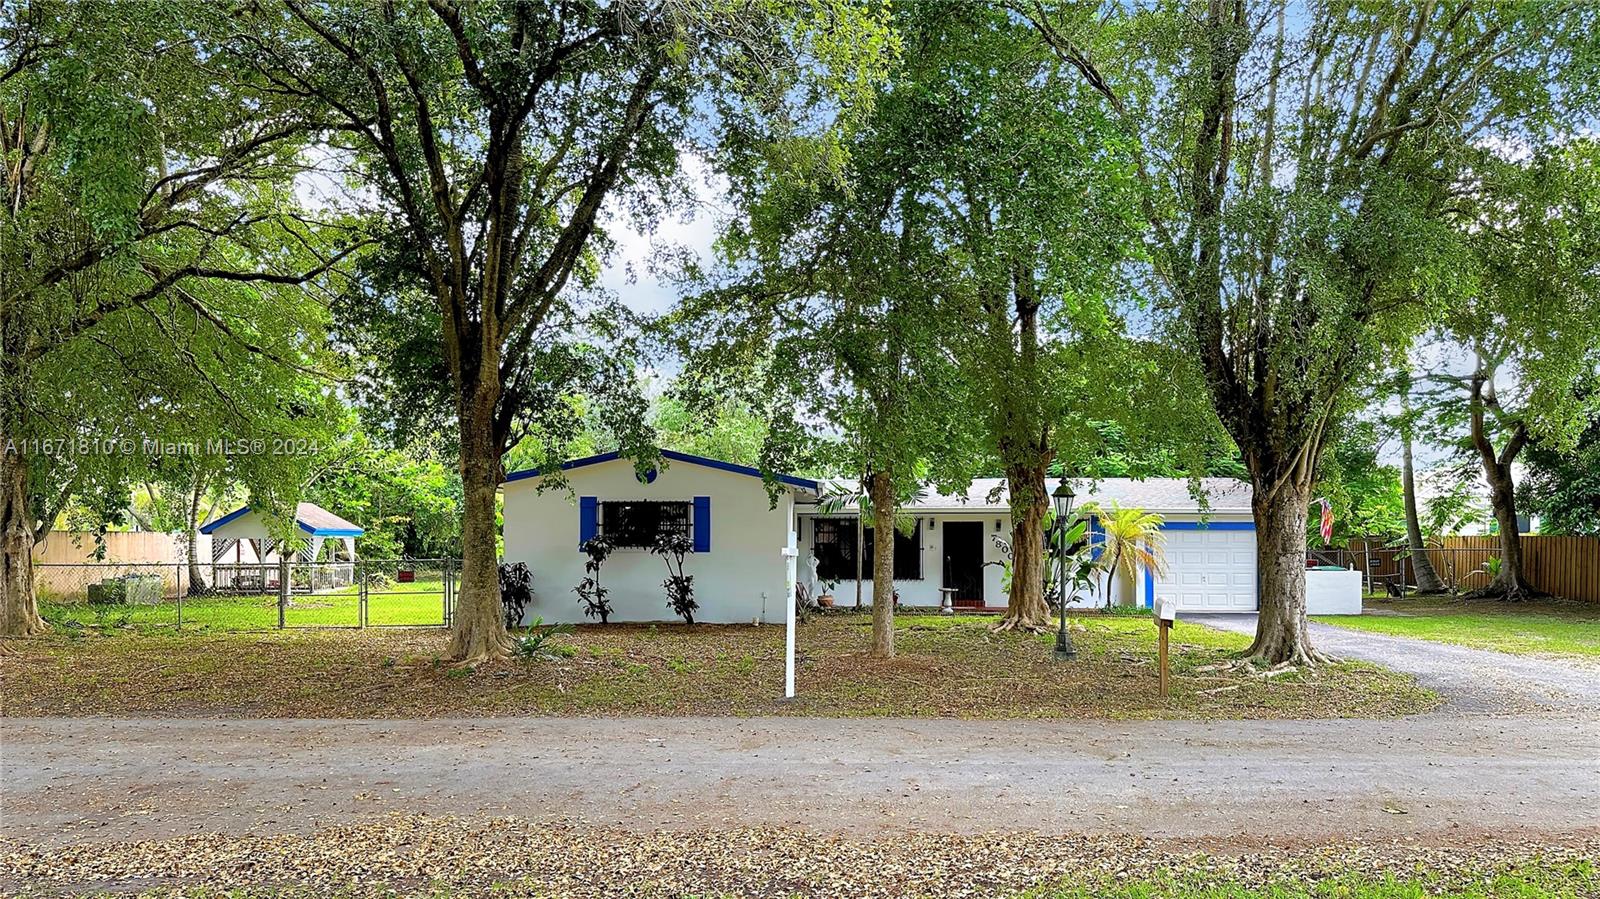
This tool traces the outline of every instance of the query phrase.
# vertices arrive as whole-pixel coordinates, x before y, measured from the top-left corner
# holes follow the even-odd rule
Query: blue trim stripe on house
[[[764,477],[760,469],[672,450],[661,450],[661,456],[666,459],[759,478]],[[564,462],[559,466],[563,470],[569,470],[612,461],[622,458],[621,452],[610,452]],[[815,491],[820,489],[819,481],[778,473],[773,478],[783,484]],[[510,482],[540,476],[541,470],[535,468],[516,471],[506,475],[506,482]]]
[[[1091,555],[1093,560],[1098,561],[1103,552],[1105,541],[1098,516],[1091,515],[1089,519],[1089,540],[1092,548]]]
[[[708,553],[711,549],[711,530],[712,526],[711,511],[711,496],[694,496],[693,501],[692,528],[693,532],[693,553]]]
[[[313,537],[364,537],[364,528],[318,528],[296,518],[296,524],[300,530]],[[201,534],[209,535],[219,528],[236,520],[250,512],[250,508],[245,506],[198,528]]]
[[[1160,526],[1161,530],[1195,531],[1199,530],[1234,531],[1255,531],[1256,527],[1254,521],[1219,521],[1213,522],[1191,521],[1165,521]],[[1145,567],[1145,608],[1153,608],[1155,582],[1153,570]]]

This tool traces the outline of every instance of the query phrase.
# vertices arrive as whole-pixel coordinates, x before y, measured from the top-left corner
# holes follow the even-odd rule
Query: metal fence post
[[[455,582],[454,559],[445,559],[441,566],[444,573],[444,582],[442,620],[446,627],[450,626],[453,614]]]
[[[180,563],[175,566],[177,575],[175,579],[176,589],[176,628],[181,630],[183,623],[183,603],[184,593],[183,584],[184,564]]]
[[[359,628],[366,628],[368,624],[369,613],[368,608],[369,599],[368,592],[368,583],[365,564],[359,561],[354,564],[355,574],[359,581]]]
[[[281,552],[278,564],[279,572],[278,599],[278,629],[285,629],[286,608],[288,603],[290,566],[286,557]]]

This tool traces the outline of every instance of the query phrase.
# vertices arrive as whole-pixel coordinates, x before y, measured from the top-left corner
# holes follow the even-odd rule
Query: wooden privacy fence
[[[1526,579],[1536,590],[1577,601],[1600,602],[1600,538],[1539,535],[1523,535],[1521,539]],[[1382,592],[1400,584],[1415,585],[1415,574],[1406,548],[1385,540],[1356,538],[1344,549],[1313,551],[1315,560],[1363,571],[1368,592]],[[1490,577],[1483,571],[1488,560],[1502,555],[1498,536],[1445,537],[1440,546],[1429,550],[1429,559],[1447,585],[1455,585],[1464,592],[1487,586]]]
[[[1600,538],[1544,535],[1523,535],[1521,541],[1525,576],[1536,590],[1574,600],[1600,602]],[[1502,555],[1498,536],[1445,537],[1444,548],[1455,551],[1457,569],[1464,572],[1481,566],[1488,558]],[[1440,553],[1431,552],[1430,556],[1438,566]]]

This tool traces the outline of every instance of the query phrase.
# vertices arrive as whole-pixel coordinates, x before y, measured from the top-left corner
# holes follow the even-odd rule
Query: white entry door
[[[1256,543],[1254,530],[1227,530],[1211,528],[1194,530],[1169,529],[1164,531],[1167,574],[1153,580],[1153,598],[1175,598],[1180,612],[1212,612],[1253,611],[1257,610]]]

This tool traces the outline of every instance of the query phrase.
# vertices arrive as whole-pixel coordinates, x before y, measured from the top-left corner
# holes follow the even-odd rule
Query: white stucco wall
[[[981,513],[922,513],[923,578],[919,580],[895,580],[903,604],[919,606],[937,606],[941,601],[943,546],[943,524],[948,521],[978,521],[983,523],[984,559],[986,563],[1000,563],[1004,557],[992,539],[997,533],[1009,540],[1010,532],[1007,510]],[[1142,605],[1144,600],[1144,573],[1139,569],[1132,578],[1119,571],[1111,585],[1115,605]],[[984,571],[985,606],[1004,607],[1008,601],[1002,587],[1003,573],[1000,564],[987,564]],[[805,562],[811,556],[813,530],[810,519],[817,514],[802,506],[800,516],[800,562],[801,581],[807,580],[809,569]],[[1072,604],[1072,608],[1097,608],[1105,604],[1105,576],[1103,572],[1094,595],[1080,595]],[[855,580],[847,579],[839,581],[833,591],[837,605],[850,606],[855,602]],[[862,604],[871,605],[872,578],[862,580]],[[1209,521],[1250,521],[1249,515],[1213,515]],[[1199,514],[1191,515],[1168,515],[1167,520],[1175,522],[1198,521]],[[820,517],[849,517],[842,513]],[[996,520],[1001,521],[1001,530],[994,529]],[[931,529],[928,525],[930,519],[937,523]]]
[[[538,491],[539,478],[512,481],[503,486],[504,559],[525,562],[533,572],[535,598],[526,615],[542,617],[545,622],[587,622],[574,589],[583,578],[586,557],[579,549],[579,496],[595,496],[599,501],[638,500],[691,502],[695,496],[711,497],[711,550],[686,557],[686,573],[693,576],[699,608],[694,620],[712,623],[782,622],[789,597],[787,564],[781,550],[792,544],[793,495],[785,487],[774,509],[761,479],[680,461],[662,464],[653,483],[639,483],[630,460],[614,460],[572,469],[566,473],[572,489]],[[668,573],[663,559],[644,549],[617,549],[605,563],[600,577],[615,610],[611,621],[680,621],[667,605],[662,583]]]

